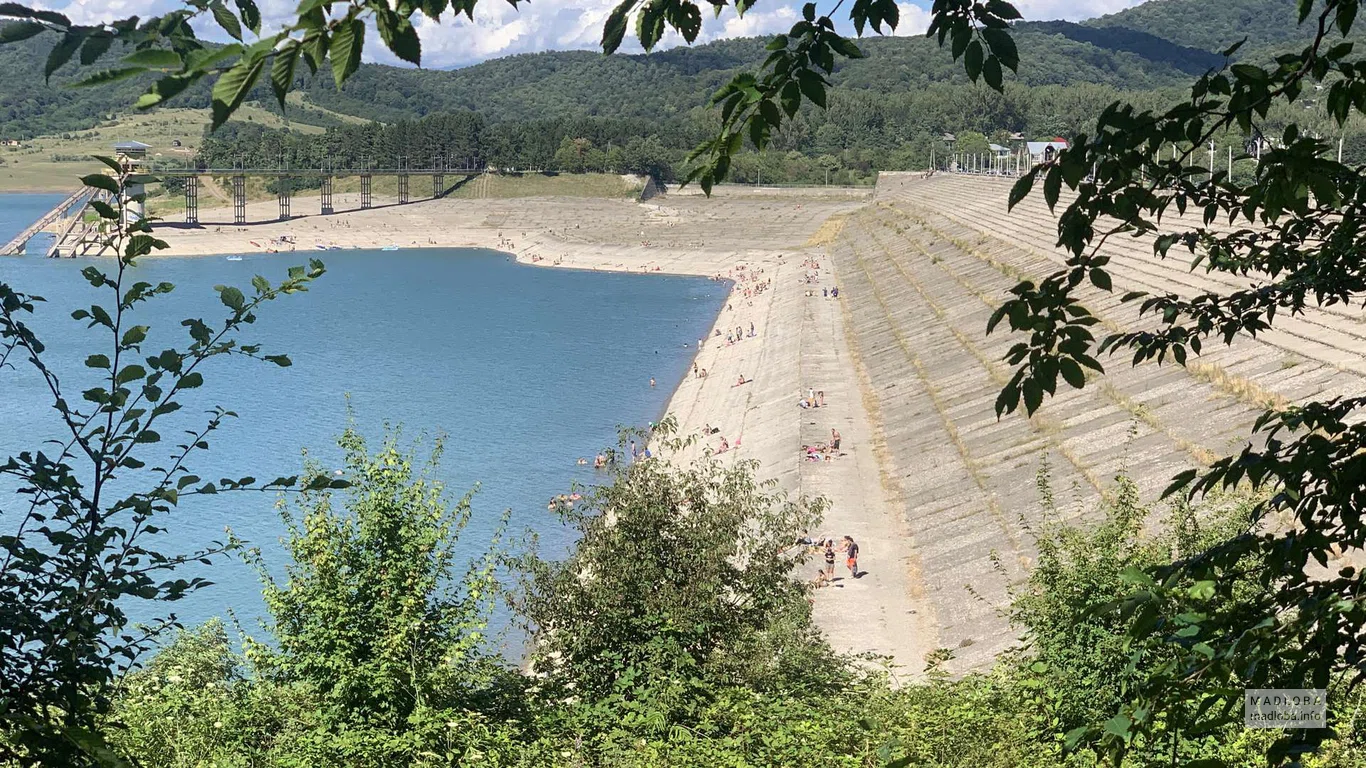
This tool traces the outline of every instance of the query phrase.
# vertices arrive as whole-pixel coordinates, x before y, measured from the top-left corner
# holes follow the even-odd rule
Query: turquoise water
[[[513,530],[536,529],[551,550],[569,545],[567,535],[546,510],[547,500],[576,482],[592,483],[594,472],[574,462],[614,442],[618,425],[640,425],[660,417],[672,390],[689,368],[695,340],[705,334],[724,300],[726,286],[706,279],[557,270],[517,265],[505,254],[482,250],[433,249],[390,252],[350,251],[245,256],[233,263],[221,257],[148,259],[133,279],[177,284],[175,292],[140,309],[134,323],[152,326],[144,350],[152,354],[185,338],[181,318],[217,319],[224,310],[211,286],[230,283],[247,289],[254,273],[276,281],[293,265],[321,255],[329,271],[309,292],[270,304],[243,341],[262,343],[264,353],[289,353],[295,365],[284,369],[243,359],[220,361],[205,370],[206,386],[184,401],[186,418],[159,430],[169,447],[214,404],[237,411],[192,467],[201,477],[272,477],[300,472],[302,449],[336,467],[335,435],[344,427],[347,394],[363,432],[376,443],[386,422],[403,425],[406,436],[448,435],[441,475],[454,497],[480,482],[473,519],[462,540],[472,554],[482,551],[503,510],[513,511]],[[29,257],[0,260],[0,279],[47,299],[36,321],[65,387],[73,393],[92,385],[80,361],[100,349],[94,333],[68,317],[72,308],[89,304],[96,295],[77,272],[90,261]],[[270,494],[207,497],[174,513],[159,544],[164,551],[185,552],[222,536],[225,526],[264,549],[267,559],[278,565],[280,526]],[[40,380],[22,366],[0,374],[0,457],[62,434]],[[216,584],[175,605],[187,626],[234,608],[244,618],[260,614],[259,586],[253,573],[238,562],[223,562],[207,570]],[[0,239],[23,226],[0,224]]]
[[[41,218],[45,213],[64,199],[66,194],[0,194],[0,245],[5,244],[25,228]],[[31,240],[31,252],[44,251],[52,241],[52,235],[40,233]]]

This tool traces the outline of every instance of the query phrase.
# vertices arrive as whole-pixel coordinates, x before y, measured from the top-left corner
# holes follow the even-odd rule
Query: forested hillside
[[[763,57],[763,38],[747,38],[661,51],[646,55],[604,57],[593,51],[550,52],[506,57],[455,71],[419,70],[365,64],[339,94],[326,74],[301,83],[311,102],[342,113],[387,122],[462,109],[476,111],[491,122],[566,116],[604,116],[666,120],[700,106],[735,70],[755,66]],[[1288,13],[1269,13],[1267,5],[1286,11],[1294,0],[1239,0],[1214,7],[1191,0],[1163,0],[1086,25],[1054,22],[1020,24],[1016,36],[1024,63],[1016,80],[1023,85],[1099,84],[1129,91],[1177,85],[1220,61],[1211,51],[1248,30],[1248,19],[1284,30],[1260,39],[1280,39],[1291,33]],[[0,48],[0,136],[30,137],[39,134],[86,129],[110,113],[126,108],[146,84],[134,79],[85,90],[68,88],[76,64],[60,69],[50,85],[43,85],[42,66],[54,37],[42,36]],[[835,74],[836,91],[874,90],[881,94],[910,92],[937,83],[967,85],[960,68],[940,54],[935,43],[919,36],[865,39],[866,59],[847,62]],[[198,87],[172,101],[176,106],[207,106],[208,88]],[[264,88],[255,97],[268,101]]]
[[[1245,38],[1260,49],[1312,37],[1312,30],[1296,25],[1296,0],[1219,0],[1215,2],[1194,2],[1190,0],[1151,0],[1128,10],[1087,21],[1086,26],[1099,29],[1125,29],[1154,35],[1177,44],[1213,51],[1221,51]]]
[[[449,72],[364,64],[339,93],[327,72],[311,77],[301,69],[298,85],[306,103],[336,114],[291,104],[286,116],[295,122],[332,129],[322,138],[240,125],[203,144],[205,162],[315,166],[325,161],[396,163],[401,157],[420,165],[439,157],[452,164],[489,163],[500,167],[645,173],[672,180],[688,151],[713,130],[714,114],[705,106],[711,94],[737,71],[758,65],[766,40],[751,37],[631,56],[581,51],[549,52],[508,57]],[[1259,60],[1302,35],[1294,23],[1294,0],[1155,0],[1127,11],[1086,22],[1025,22],[1015,28],[1022,64],[1002,94],[972,84],[932,40],[920,37],[873,37],[860,42],[868,58],[844,62],[835,72],[827,110],[805,109],[785,125],[768,154],[741,158],[731,169],[730,181],[861,182],[879,171],[926,167],[942,133],[961,134],[960,150],[985,152],[988,139],[1004,143],[1012,132],[1039,139],[1082,131],[1117,96],[1151,108],[1163,106],[1193,77],[1223,63],[1219,51],[1248,34],[1258,43],[1238,55]],[[42,85],[42,63],[55,38],[42,36],[0,48],[0,138],[20,138],[87,129],[131,104],[145,84],[128,80],[93,89],[70,89],[75,63],[59,71],[50,86]],[[200,86],[171,101],[175,106],[206,107],[209,89]],[[250,96],[267,109],[277,109],[265,87]],[[341,126],[338,114],[385,125]]]

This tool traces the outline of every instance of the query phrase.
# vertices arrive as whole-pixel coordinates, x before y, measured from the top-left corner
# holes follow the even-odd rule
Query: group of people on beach
[[[849,535],[844,535],[837,540],[833,535],[825,535],[815,538],[805,533],[797,538],[793,546],[802,548],[808,553],[820,553],[824,562],[813,583],[818,588],[831,584],[835,581],[835,571],[837,555],[842,553],[851,578],[857,579],[864,575],[859,569],[858,561],[860,548],[856,541]]]
[[[812,461],[832,461],[841,454],[840,449],[842,437],[837,429],[831,428],[831,438],[829,442],[822,442],[802,446],[801,451],[805,460]]]
[[[825,394],[823,390],[818,391],[813,388],[808,388],[807,395],[799,399],[799,407],[803,409],[811,409],[825,407]]]

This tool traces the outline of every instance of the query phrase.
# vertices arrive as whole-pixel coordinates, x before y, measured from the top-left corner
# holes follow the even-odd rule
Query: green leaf
[[[610,55],[616,51],[623,40],[627,27],[629,13],[635,6],[637,0],[623,0],[610,14],[603,28],[602,46],[604,54]]]
[[[1164,498],[1185,487],[1197,477],[1197,470],[1191,469],[1183,472],[1175,476],[1172,481],[1163,491],[1161,495]]]
[[[286,48],[276,53],[272,65],[270,77],[272,89],[282,110],[284,109],[287,95],[293,84],[295,70],[302,46],[295,44],[291,44]]]
[[[1121,714],[1113,717],[1106,722],[1103,728],[1104,732],[1120,737],[1127,740],[1129,736],[1131,728],[1133,724],[1130,718]]]
[[[88,356],[85,362],[86,367],[107,370],[110,366],[110,361],[107,356],[100,354],[97,354]]]
[[[1019,58],[1018,49],[1015,42],[1009,32],[1004,29],[994,28],[983,28],[981,33],[992,53],[999,61],[1001,65],[1013,71],[1018,71]]]
[[[964,64],[967,75],[974,82],[978,80],[982,70],[984,59],[984,51],[980,42],[973,39],[966,49],[964,59]]]
[[[149,88],[148,92],[139,97],[134,106],[139,109],[146,109],[157,105],[179,94],[202,77],[202,73],[191,73],[187,74],[174,74],[166,76],[160,79]]]
[[[1003,87],[1003,72],[998,58],[993,55],[988,57],[984,63],[983,68],[983,79],[990,88],[997,91],[1001,91]]]
[[[89,37],[81,48],[79,61],[82,66],[89,66],[98,61],[109,49],[113,41],[112,35],[100,34]],[[9,42],[4,39],[6,30],[0,30],[0,42]]]
[[[650,0],[643,5],[636,18],[636,30],[637,36],[642,46],[647,52],[652,50],[664,33],[664,24],[666,7],[665,0]]]
[[[438,21],[441,14],[445,12],[449,4],[449,0],[421,0],[420,6],[423,13],[426,17],[434,21]]]
[[[30,38],[45,31],[49,27],[37,22],[25,20],[11,22],[0,28],[0,44],[15,42]]]
[[[80,177],[83,185],[109,192],[116,195],[120,193],[120,188],[116,179],[102,173],[97,173]]]
[[[233,38],[239,41],[243,39],[241,24],[236,16],[220,1],[216,0],[210,4],[210,9],[215,20],[222,29]]]
[[[115,378],[116,385],[121,386],[138,379],[145,378],[146,372],[142,366],[136,364],[132,364],[124,367],[118,372]]]
[[[71,84],[71,87],[81,88],[104,85],[133,77],[148,71],[145,67],[124,67],[100,71],[81,80]]]
[[[251,58],[244,57],[231,69],[220,77],[214,86],[212,93],[212,110],[213,114],[211,130],[215,130],[228,120],[241,104],[260,76],[264,67],[264,58],[259,57]]]
[[[1096,268],[1090,270],[1089,275],[1091,282],[1098,288],[1105,291],[1111,291],[1113,286],[1109,274],[1103,270]]]
[[[816,73],[808,69],[797,70],[797,80],[801,93],[814,104],[823,109],[826,107],[826,90],[824,80]]]
[[[1010,192],[1008,200],[1008,210],[1012,210],[1018,203],[1025,199],[1032,189],[1036,176],[1036,172],[1032,171],[1023,176],[1014,183]]]
[[[329,54],[335,84],[339,91],[348,78],[358,69],[364,41],[365,27],[363,22],[357,19],[351,19],[338,25],[330,44]]]
[[[1045,201],[1050,210],[1055,208],[1060,195],[1062,183],[1062,177],[1061,168],[1056,165],[1050,168],[1045,178],[1044,189]]]
[[[1059,369],[1062,376],[1066,382],[1074,388],[1079,389],[1083,389],[1085,385],[1085,375],[1080,366],[1073,360],[1069,358],[1061,358],[1059,361]]]
[[[855,59],[865,58],[865,54],[861,50],[852,40],[842,36],[832,35],[830,39],[831,47],[838,53],[846,58]]]
[[[397,57],[412,64],[420,66],[421,60],[421,43],[415,29],[408,19],[394,13],[377,13],[376,22],[382,40]]]
[[[259,35],[261,30],[261,14],[254,0],[236,0],[236,3],[242,23],[255,34]]]
[[[45,64],[44,71],[45,80],[50,81],[50,76],[69,61],[72,56],[82,44],[85,38],[85,33],[80,31],[72,30],[65,33],[61,39],[50,51]]]
[[[125,333],[121,341],[122,346],[128,347],[142,343],[146,338],[149,327],[144,325],[137,325],[129,328]]]
[[[245,303],[245,298],[242,292],[237,288],[230,286],[224,286],[219,289],[220,299],[225,306],[236,311],[241,311]]]
[[[122,59],[123,63],[137,66],[153,68],[178,68],[184,65],[180,55],[173,51],[164,49],[149,49],[134,52]]]
[[[1034,378],[1024,380],[1021,387],[1025,404],[1026,414],[1034,414],[1042,404],[1043,390],[1039,382]]]

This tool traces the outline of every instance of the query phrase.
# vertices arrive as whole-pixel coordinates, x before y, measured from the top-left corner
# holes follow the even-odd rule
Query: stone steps
[[[1035,207],[1005,216],[1006,185],[989,179],[938,177],[927,179],[901,177],[878,188],[877,203],[850,217],[830,249],[850,322],[852,346],[870,382],[883,421],[886,456],[940,626],[940,643],[956,652],[955,669],[981,668],[1016,640],[1001,612],[1009,603],[1010,586],[1025,576],[1035,554],[1033,534],[1051,520],[1090,520],[1113,489],[1114,475],[1124,472],[1135,481],[1145,501],[1155,501],[1175,473],[1242,449],[1257,416],[1267,407],[1354,391],[1360,382],[1352,363],[1366,347],[1366,324],[1349,312],[1314,311],[1269,339],[1239,339],[1231,346],[1213,345],[1188,366],[1130,366],[1118,358],[1079,392],[1063,384],[1032,419],[1016,413],[997,420],[993,403],[1011,371],[1001,358],[1017,340],[1005,328],[987,337],[987,319],[1018,281],[1055,272],[1063,257],[1052,248],[1054,219]],[[1107,248],[1119,294],[1131,289],[1196,292],[1223,286],[1155,260],[1146,244],[1133,242]],[[1106,325],[1098,334],[1152,325],[1134,306],[1087,285],[1079,295]],[[1035,480],[1045,460],[1059,509],[1044,511]]]
[[[1008,185],[993,179],[953,177],[938,177],[921,188],[922,196],[914,203],[994,236],[1015,240],[1020,245],[1037,251],[1052,265],[1059,266],[1066,256],[1052,246],[1056,239],[1056,219],[1038,195],[1031,195],[1008,216],[1005,212]],[[1357,373],[1366,373],[1366,359],[1359,351],[1366,340],[1366,314],[1359,310],[1335,306],[1310,308],[1299,316],[1282,315],[1277,322],[1277,329],[1265,335],[1269,343]],[[1246,281],[1221,273],[1192,272],[1174,249],[1172,258],[1160,260],[1152,254],[1151,239],[1120,236],[1105,242],[1105,252],[1113,258],[1111,269],[1121,294],[1127,290],[1144,290],[1190,296],[1209,291],[1227,292],[1244,286]],[[1175,226],[1183,224],[1177,216],[1167,220]]]

